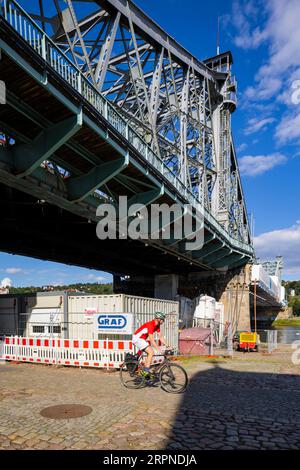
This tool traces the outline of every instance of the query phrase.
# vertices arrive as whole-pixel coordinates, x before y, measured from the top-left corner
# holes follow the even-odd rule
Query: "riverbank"
[[[275,320],[272,324],[272,327],[282,326],[299,327],[300,327],[300,317],[291,317],[293,318]]]

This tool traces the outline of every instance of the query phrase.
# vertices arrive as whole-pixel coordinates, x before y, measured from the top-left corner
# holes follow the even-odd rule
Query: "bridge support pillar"
[[[175,274],[168,274],[164,275],[156,275],[154,279],[154,294],[155,298],[163,299],[168,300],[174,300],[178,292],[179,280],[179,276]]]
[[[193,299],[203,294],[211,296],[224,305],[224,322],[229,321],[232,323],[234,332],[238,330],[246,330],[250,331],[250,275],[251,265],[248,264],[243,267],[230,270],[207,271],[188,273],[179,275],[175,274],[163,274],[152,276],[134,276],[127,279],[122,279],[118,276],[114,276],[114,292],[152,297],[169,300],[175,300],[177,295]]]
[[[233,331],[242,330],[251,331],[250,310],[250,265],[247,265],[228,282],[219,300],[224,304],[224,320],[232,323]]]

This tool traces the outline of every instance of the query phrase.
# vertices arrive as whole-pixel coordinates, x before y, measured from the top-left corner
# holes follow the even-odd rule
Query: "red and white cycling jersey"
[[[148,338],[149,334],[153,334],[155,332],[160,332],[160,325],[156,323],[155,318],[154,320],[147,322],[139,327],[135,332],[134,335],[137,339],[138,338],[145,340]]]

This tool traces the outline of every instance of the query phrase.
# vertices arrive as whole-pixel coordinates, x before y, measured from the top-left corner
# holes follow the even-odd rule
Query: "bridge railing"
[[[222,237],[237,248],[247,252],[252,255],[252,248],[246,243],[230,236],[214,217],[203,207],[198,199],[168,167],[160,157],[154,153],[150,147],[135,131],[116,110],[112,104],[105,98],[100,93],[95,86],[91,83],[68,57],[64,54],[21,6],[14,0],[0,0],[0,13],[5,19],[20,35],[45,61],[57,73],[104,117],[109,123],[114,128],[154,167],[168,180],[187,201],[195,207],[201,207],[207,222],[219,232]]]

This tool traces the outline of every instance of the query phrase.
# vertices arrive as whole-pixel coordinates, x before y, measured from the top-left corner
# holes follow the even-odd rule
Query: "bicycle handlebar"
[[[164,353],[165,356],[170,355],[174,355],[174,349],[166,349]]]

